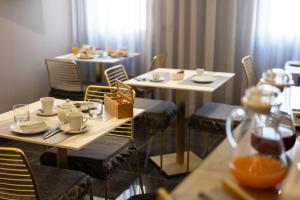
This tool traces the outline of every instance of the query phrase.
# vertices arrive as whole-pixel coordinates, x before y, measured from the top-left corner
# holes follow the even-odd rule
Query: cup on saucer
[[[152,79],[155,81],[161,80],[160,79],[161,76],[159,72],[153,72],[152,75]]]
[[[86,123],[88,119],[87,117],[82,114],[84,113],[77,111],[79,112],[71,112],[67,113],[67,117],[69,124],[71,132],[72,131],[80,131],[81,129]]]
[[[196,71],[197,76],[199,76],[203,75],[204,71],[204,69],[202,68],[197,68]]]
[[[54,101],[55,98],[51,97],[43,97],[39,99],[41,100],[40,101],[42,106],[42,110],[44,114],[51,114],[53,113]]]

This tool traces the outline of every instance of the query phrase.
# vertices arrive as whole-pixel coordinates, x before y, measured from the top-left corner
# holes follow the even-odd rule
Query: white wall
[[[70,0],[0,0],[0,113],[9,110],[13,104],[22,103],[29,103],[40,98],[48,94],[48,85],[47,72],[44,63],[44,59],[65,53],[71,50],[71,15]]]

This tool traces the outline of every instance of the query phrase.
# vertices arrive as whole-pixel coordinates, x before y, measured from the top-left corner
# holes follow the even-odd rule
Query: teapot
[[[293,131],[285,127],[283,129],[280,121],[281,113],[279,109],[281,103],[278,98],[280,91],[281,90],[269,84],[261,84],[261,85],[250,88],[246,90],[245,94],[242,98],[242,103],[245,108],[239,108],[232,111],[227,118],[226,123],[226,132],[228,140],[234,150],[231,162],[229,163],[229,167],[232,174],[241,185],[247,186],[252,188],[261,189],[271,188],[281,182],[285,176],[287,171],[288,159],[285,151],[293,146],[295,142],[295,135]],[[243,120],[234,133],[232,130],[232,124],[233,120]]]
[[[68,122],[67,115],[67,113],[74,111],[72,110],[77,110],[77,108],[71,103],[69,99],[66,99],[64,103],[60,106],[59,107],[57,111],[57,114],[58,118],[62,124],[64,124]]]

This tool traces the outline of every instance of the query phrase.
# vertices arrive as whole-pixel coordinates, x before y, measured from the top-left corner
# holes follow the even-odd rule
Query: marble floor
[[[146,193],[154,193],[159,187],[163,187],[170,191],[179,183],[184,179],[186,175],[168,176],[165,174],[160,172],[159,168],[151,161],[149,161],[147,167],[144,167],[146,151],[147,151],[147,143],[150,138],[144,131],[144,129],[137,127],[135,130],[135,136],[134,140],[138,149],[140,162],[142,169],[143,186]],[[109,195],[111,199],[125,200],[136,194],[140,194],[140,186],[135,171],[135,165],[130,161],[125,163],[113,173],[113,175],[109,180]],[[8,140],[0,140],[1,146],[12,146],[21,148],[25,153],[31,163],[39,163],[39,158],[41,154],[45,149],[43,146]],[[205,152],[202,147],[202,139],[203,133],[199,133],[198,131],[191,131],[191,148],[194,153],[203,158]],[[175,126],[171,126],[165,133],[165,152],[168,153],[175,152]],[[93,179],[93,185],[94,199],[99,200],[104,198],[104,181]],[[211,152],[225,137],[224,133],[209,133],[209,152]],[[159,138],[159,134],[155,134],[151,151],[151,155],[158,155],[160,151],[159,144],[160,146]],[[87,196],[86,199],[90,199]]]

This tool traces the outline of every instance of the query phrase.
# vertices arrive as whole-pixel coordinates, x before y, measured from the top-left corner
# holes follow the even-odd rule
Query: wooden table
[[[26,142],[48,146],[55,147],[57,148],[58,163],[58,167],[65,168],[67,167],[67,150],[79,150],[103,135],[125,123],[129,121],[132,118],[119,119],[111,117],[105,110],[103,116],[103,120],[99,119],[89,119],[87,123],[89,130],[85,133],[76,135],[72,135],[60,133],[46,140],[42,139],[42,135],[38,134],[39,135],[26,136],[14,133],[12,133],[10,129],[10,125],[14,123],[12,111],[0,114],[0,137],[5,138],[11,139],[19,141]],[[36,102],[29,105],[30,115],[31,120],[41,120],[46,122],[49,127],[55,127],[59,122],[57,116],[47,117],[41,117],[36,115],[36,111],[41,108],[40,102]],[[134,109],[134,117],[135,117],[143,113],[145,111],[142,109]],[[61,105],[64,101],[62,100],[55,99],[55,105]]]
[[[228,165],[230,161],[232,156],[233,150],[227,139],[225,139],[202,163],[199,167],[180,183],[172,192],[172,196],[177,199],[185,199],[181,197],[188,196],[190,200],[197,200],[200,192],[208,192],[216,188],[221,190],[222,186],[222,181],[227,178],[237,184],[234,178],[230,173]],[[256,199],[263,199],[261,200],[270,199],[279,199],[278,194],[279,188],[272,190],[254,190],[243,188],[247,192]],[[288,155],[292,160],[300,149],[300,132],[298,129],[297,133],[298,137],[297,138],[296,143],[292,149],[288,151]],[[300,87],[292,87],[292,98],[297,100],[297,95],[300,91]],[[292,101],[292,108],[300,108],[300,101]]]
[[[139,53],[131,52],[133,53],[128,53],[128,56],[115,58],[108,56],[107,53],[103,54],[105,55],[101,57],[97,56],[91,59],[81,59],[76,56],[77,55],[72,54],[72,53],[55,57],[55,58],[60,59],[70,59],[77,62],[95,63],[96,67],[96,80],[97,82],[101,82],[101,75],[103,71],[102,72],[103,64],[115,64],[125,60],[133,58],[140,55],[140,53]]]
[[[300,85],[300,66],[300,61],[288,61],[287,63],[286,61],[285,68],[284,66],[285,70],[286,70],[292,74],[297,76],[298,78],[298,85]],[[298,65],[299,65],[299,66],[293,66],[293,64]]]
[[[168,175],[172,175],[181,174],[186,172],[186,165],[188,161],[185,157],[185,152],[184,148],[185,140],[185,104],[187,100],[186,96],[188,91],[203,92],[211,93],[213,92],[228,81],[234,76],[234,73],[214,72],[205,72],[205,74],[209,74],[214,76],[218,76],[223,77],[212,85],[206,84],[198,84],[194,83],[190,84],[186,84],[186,81],[191,80],[189,79],[197,74],[194,70],[184,70],[184,79],[175,81],[176,80],[170,80],[171,73],[176,73],[178,69],[159,68],[139,76],[145,78],[152,78],[152,73],[159,72],[166,80],[162,82],[139,81],[135,78],[129,80],[124,83],[134,86],[147,87],[159,88],[172,89],[176,91],[177,116],[176,123],[176,153],[168,154],[164,154],[163,171]],[[190,152],[190,170],[195,169],[201,163],[201,159],[192,152]],[[160,160],[159,156],[154,156],[150,158],[159,166],[160,164]]]

